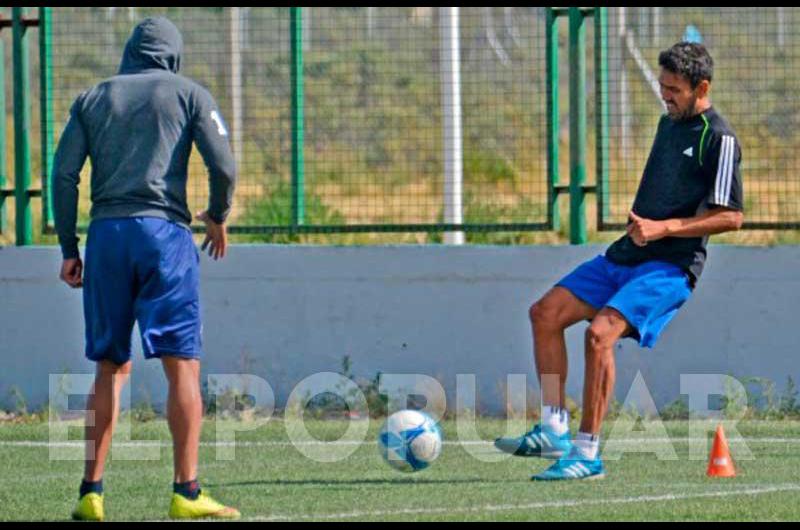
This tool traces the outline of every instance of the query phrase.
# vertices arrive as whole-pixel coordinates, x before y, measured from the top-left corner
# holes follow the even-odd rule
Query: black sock
[[[86,480],[82,480],[80,488],[79,498],[83,498],[86,495],[90,493],[95,493],[99,495],[103,495],[103,486],[102,479],[96,482],[87,482]]]
[[[173,484],[173,491],[178,494],[190,500],[196,500],[198,497],[201,491],[199,482],[196,479],[191,481],[183,483],[177,483],[177,482]]]

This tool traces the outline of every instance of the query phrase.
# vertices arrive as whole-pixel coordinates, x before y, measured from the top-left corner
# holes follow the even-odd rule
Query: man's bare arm
[[[630,216],[631,222],[628,226],[627,231],[635,243],[640,246],[668,237],[690,238],[701,237],[739,230],[743,223],[744,217],[742,212],[725,208],[715,208],[697,216],[689,218],[671,219],[659,221],[642,218],[631,212]]]

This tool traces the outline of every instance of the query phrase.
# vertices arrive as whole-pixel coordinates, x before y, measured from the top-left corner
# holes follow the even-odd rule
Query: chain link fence
[[[742,146],[746,217],[749,228],[800,228],[800,100],[794,96],[800,84],[800,36],[793,30],[800,21],[800,7],[728,7],[676,8],[630,7],[625,8],[609,8],[610,108],[611,120],[610,183],[611,209],[609,223],[620,223],[625,221],[652,143],[657,123],[664,110],[658,91],[658,53],[681,40],[696,40],[707,46],[715,61],[715,77],[712,90],[712,103],[735,130]]]
[[[446,185],[443,92],[450,79],[443,77],[439,7],[322,7],[304,8],[300,41],[303,56],[304,168],[302,195],[306,210],[302,223],[307,229],[401,231],[412,225],[436,226],[445,222]],[[53,27],[56,131],[60,129],[72,100],[81,90],[116,72],[125,42],[133,26],[147,15],[166,15],[183,31],[185,46],[182,73],[202,83],[215,95],[228,123],[241,175],[230,225],[252,231],[268,231],[292,225],[292,108],[290,8],[53,8]],[[462,223],[489,231],[495,226],[545,224],[547,204],[545,118],[544,8],[506,8],[461,8],[460,34],[463,158]],[[199,157],[193,157],[190,179],[191,207],[200,209],[207,199],[205,172]],[[88,192],[81,193],[81,213],[88,212]]]
[[[456,225],[465,229],[468,242],[488,242],[485,232],[551,230],[548,208],[553,191],[548,182],[548,147],[546,7],[460,7],[456,43],[447,40],[445,7],[305,7],[295,36],[290,8],[108,8],[52,7],[54,132],[60,134],[72,101],[82,91],[117,71],[125,43],[133,27],[146,16],[166,15],[181,29],[186,44],[181,73],[205,85],[217,100],[228,123],[240,175],[230,226],[261,241],[281,240],[269,235],[300,230],[323,232],[390,232],[380,242],[408,241],[405,232],[431,232],[418,241],[441,241],[439,233]],[[664,110],[658,94],[658,53],[681,39],[701,40],[717,61],[712,102],[737,133],[744,152],[743,170],[748,228],[783,230],[800,228],[800,137],[800,102],[793,94],[800,85],[800,38],[793,29],[800,20],[800,7],[712,7],[700,8],[608,7],[609,173],[608,204],[599,224],[614,228],[625,221],[649,153],[658,120]],[[569,175],[568,33],[565,19],[560,24],[560,172],[564,186]],[[6,111],[6,187],[13,184],[13,109],[10,29],[3,29]],[[201,210],[207,201],[207,176],[200,156],[194,155],[190,168],[190,209]],[[587,84],[590,153],[594,152],[595,87],[590,56]],[[292,156],[299,135],[293,125],[293,103],[304,111],[300,173]],[[84,227],[89,221],[88,163],[81,184],[80,219]],[[32,97],[38,98],[38,42],[30,41]],[[301,93],[292,71],[293,49],[302,55]],[[13,200],[6,200],[5,234],[13,233]],[[31,107],[31,138],[39,138],[38,104]],[[32,186],[38,186],[38,142],[33,142]],[[593,28],[587,30],[587,53],[594,52]],[[568,217],[568,197],[562,197],[562,227]],[[592,181],[594,160],[590,154],[587,173]],[[0,15],[8,19],[11,8],[0,8]],[[595,201],[589,200],[590,223]],[[304,206],[298,219],[297,200]]]

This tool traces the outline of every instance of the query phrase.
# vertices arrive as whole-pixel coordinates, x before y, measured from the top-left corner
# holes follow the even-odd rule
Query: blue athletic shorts
[[[651,261],[635,266],[616,265],[603,256],[599,256],[582,265],[559,282],[557,286],[567,289],[575,296],[599,311],[606,307],[613,308],[623,315],[634,330],[630,337],[636,339],[642,347],[652,348],[667,325],[690,296],[692,291],[687,274],[679,267],[670,263],[658,261]]]
[[[201,329],[199,295],[199,254],[188,228],[167,220],[143,217],[95,220],[90,225],[86,247],[83,294],[86,331],[86,357],[93,361],[109,360],[117,364],[123,364],[131,359],[131,339],[134,321],[138,322],[145,358],[168,356],[195,359],[201,357]]]

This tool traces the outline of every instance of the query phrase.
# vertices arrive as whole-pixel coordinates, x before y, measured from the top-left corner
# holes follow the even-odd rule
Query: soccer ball
[[[382,457],[391,467],[402,472],[411,473],[426,469],[441,454],[442,442],[441,431],[432,418],[422,412],[410,410],[404,410],[393,414],[387,419],[382,428],[378,440],[379,449]]]

